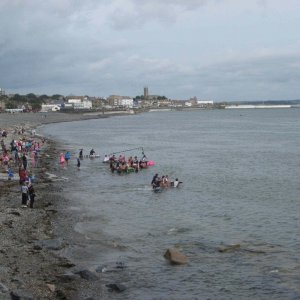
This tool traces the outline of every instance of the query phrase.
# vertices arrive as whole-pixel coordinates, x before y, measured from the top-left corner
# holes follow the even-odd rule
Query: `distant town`
[[[111,95],[107,98],[101,97],[96,97],[72,95],[67,96],[56,94],[51,96],[47,95],[38,95],[31,93],[25,95],[15,94],[6,94],[4,89],[0,87],[0,112],[53,112],[80,112],[87,111],[91,112],[122,111],[131,111],[140,110],[145,111],[149,110],[186,109],[190,108],[201,109],[216,109],[259,108],[300,108],[300,100],[289,100],[247,101],[237,101],[215,102],[209,99],[199,99],[195,96],[185,100],[178,100],[170,99],[165,96],[149,94],[148,87],[144,87],[143,94],[134,97],[117,95]]]

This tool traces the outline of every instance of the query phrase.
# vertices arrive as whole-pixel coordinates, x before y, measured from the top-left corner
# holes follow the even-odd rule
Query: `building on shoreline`
[[[66,108],[83,109],[92,109],[92,101],[89,100],[88,97],[71,97],[73,98],[69,98],[67,103],[64,104],[65,109]]]
[[[132,108],[134,103],[134,99],[128,96],[112,95],[111,95],[107,98],[108,105],[110,105],[111,107],[115,107]]]
[[[57,104],[42,104],[42,108],[41,111],[44,112],[52,111],[56,112],[54,111],[59,111],[61,108],[61,106]]]
[[[144,98],[147,99],[149,95],[149,91],[147,86],[145,86],[144,89]]]

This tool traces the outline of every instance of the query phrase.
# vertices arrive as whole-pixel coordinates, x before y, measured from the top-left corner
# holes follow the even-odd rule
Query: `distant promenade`
[[[297,106],[293,105],[227,105],[226,104],[225,109],[266,109],[283,108],[293,108]],[[300,106],[299,107],[300,109]]]

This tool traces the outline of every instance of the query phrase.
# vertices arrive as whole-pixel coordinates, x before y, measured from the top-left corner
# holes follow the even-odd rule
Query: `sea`
[[[78,218],[72,230],[84,238],[79,242],[71,241],[64,254],[78,264],[90,269],[100,271],[103,283],[101,299],[266,299],[300,299],[300,109],[275,109],[191,110],[181,111],[158,111],[132,115],[46,125],[38,129],[41,133],[60,142],[63,150],[67,149],[72,152],[72,158],[61,172],[65,181],[64,193],[70,200],[67,209],[71,213],[77,212]],[[141,157],[143,152],[155,165],[139,172],[123,175],[111,173],[108,165],[102,162],[104,155],[114,153]],[[183,182],[179,188],[169,188],[156,193],[152,189],[150,183],[155,173],[168,176],[172,181],[176,178]],[[168,248],[175,248],[189,258],[186,265],[172,265],[163,257]],[[100,158],[82,159],[79,171],[76,166],[76,159],[81,148],[86,156],[93,147]],[[109,291],[105,284],[120,283],[127,289],[119,293]]]

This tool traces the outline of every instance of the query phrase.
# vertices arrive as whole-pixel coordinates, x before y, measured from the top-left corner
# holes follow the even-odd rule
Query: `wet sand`
[[[94,297],[89,299],[101,299],[101,279],[98,273],[95,278],[86,270],[80,274],[74,274],[74,265],[61,255],[65,246],[63,236],[72,229],[72,222],[68,223],[72,216],[62,222],[61,219],[66,217],[62,211],[68,204],[63,194],[63,182],[55,180],[47,175],[52,172],[59,173],[57,161],[58,156],[63,147],[54,141],[45,139],[42,149],[39,164],[35,171],[37,180],[34,184],[36,195],[36,201],[33,209],[21,207],[21,194],[18,174],[14,173],[17,180],[8,180],[3,166],[0,167],[0,282],[0,299],[85,299],[92,296]],[[73,121],[102,117],[93,115],[54,113],[43,114],[39,113],[19,113],[17,114],[0,114],[0,128],[8,130],[9,136],[3,139],[8,148],[12,138],[17,139],[23,136],[17,133],[23,126],[25,130],[25,137],[30,137],[31,129],[42,124]],[[89,294],[97,284],[97,296]],[[64,224],[62,228],[57,228],[56,224]],[[42,137],[34,137],[41,141]]]

